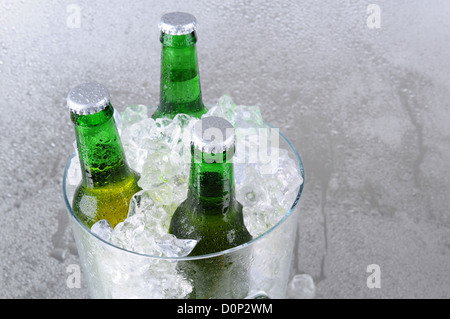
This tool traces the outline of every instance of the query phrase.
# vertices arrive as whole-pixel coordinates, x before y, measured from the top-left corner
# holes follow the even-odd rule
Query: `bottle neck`
[[[161,60],[160,103],[158,109],[153,117],[167,117],[172,118],[179,113],[183,113],[200,118],[202,114],[206,113],[206,109],[202,101],[197,55],[196,46],[196,32],[185,35],[170,35],[163,33],[161,34],[162,50]]]
[[[92,188],[104,186],[124,179],[130,172],[126,163],[124,151],[122,146],[113,115],[114,110],[110,104],[105,109],[95,114],[85,115],[71,114],[72,120],[75,126],[77,145],[82,173],[82,184],[86,187]]]
[[[191,205],[197,206],[197,211],[206,214],[212,214],[225,213],[235,200],[235,196],[234,173],[231,152],[218,154],[207,154],[196,150],[191,145],[191,151],[192,155],[188,193],[188,199]]]

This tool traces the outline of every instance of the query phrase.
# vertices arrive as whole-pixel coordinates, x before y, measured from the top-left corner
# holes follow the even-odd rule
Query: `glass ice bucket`
[[[72,155],[66,167],[63,183],[63,191],[82,267],[84,277],[87,281],[90,298],[124,298],[167,299],[188,298],[194,288],[192,280],[184,273],[182,269],[199,269],[198,266],[218,272],[210,278],[214,283],[207,284],[209,291],[201,298],[240,299],[266,298],[279,299],[286,297],[287,286],[291,276],[292,260],[298,223],[298,204],[303,188],[304,182],[298,188],[295,199],[278,223],[261,235],[247,243],[225,251],[196,257],[163,257],[141,254],[118,247],[104,240],[86,228],[75,216],[71,206],[73,195],[75,188],[67,183],[68,170],[75,155]],[[288,150],[290,157],[295,160],[299,174],[304,178],[304,171],[301,158],[292,144],[281,132],[280,147]],[[206,274],[204,280],[208,280]]]

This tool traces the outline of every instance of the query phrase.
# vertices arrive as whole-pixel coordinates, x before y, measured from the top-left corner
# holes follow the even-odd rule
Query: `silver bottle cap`
[[[183,35],[191,33],[197,29],[197,21],[195,17],[191,14],[182,12],[172,12],[163,15],[159,23],[159,27],[162,32],[171,35]]]
[[[95,82],[91,82],[80,85],[72,89],[69,93],[67,97],[67,105],[71,112],[82,115],[94,114],[106,108],[106,107],[110,102],[110,95],[108,91],[104,86],[100,84]]]
[[[203,118],[196,123],[195,124],[192,129],[192,136],[191,144],[193,144],[195,148],[204,153],[214,154],[226,152],[232,148],[235,144],[235,134],[233,125],[228,121],[220,117],[210,116]]]

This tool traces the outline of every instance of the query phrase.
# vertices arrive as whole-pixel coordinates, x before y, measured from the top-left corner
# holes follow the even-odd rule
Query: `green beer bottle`
[[[67,99],[67,105],[70,109],[71,119],[75,126],[76,138],[78,151],[82,174],[82,179],[75,192],[72,206],[74,212],[81,222],[89,228],[96,222],[103,219],[108,220],[113,228],[127,217],[130,200],[135,193],[141,190],[137,183],[139,178],[138,174],[128,167],[123,149],[113,115],[114,110],[110,102],[110,97],[106,88],[98,83],[87,83],[76,87],[69,92]]]
[[[158,107],[152,117],[155,119],[163,117],[170,118],[174,118],[177,114],[182,113],[199,118],[208,111],[202,101],[196,46],[197,38],[196,32],[197,24],[195,17],[191,14],[179,12],[174,12],[163,15],[159,24],[161,33],[160,40],[162,44],[161,65],[160,96],[160,102]]]
[[[229,249],[250,241],[252,237],[245,226],[243,219],[242,205],[236,200],[232,159],[235,151],[235,138],[233,126],[223,118],[211,116],[205,117],[194,125],[192,130],[191,153],[192,157],[187,198],[175,211],[170,224],[169,232],[181,239],[197,239],[197,244],[189,256],[195,256],[209,254]],[[228,260],[223,256],[186,262],[180,264],[181,269],[192,281],[194,289],[189,298],[213,298],[244,297],[246,282],[246,271],[239,262]],[[240,285],[243,289],[236,289]]]

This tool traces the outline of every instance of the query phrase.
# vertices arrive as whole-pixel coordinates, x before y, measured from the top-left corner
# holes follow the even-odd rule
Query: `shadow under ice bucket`
[[[130,298],[163,299],[189,298],[192,291],[202,289],[202,287],[194,287],[188,273],[208,269],[209,274],[205,274],[205,280],[212,280],[202,298],[238,299],[249,298],[286,298],[287,285],[291,277],[292,259],[298,223],[298,204],[303,188],[304,182],[298,188],[295,199],[279,221],[267,231],[244,244],[224,251],[206,255],[191,257],[164,257],[148,255],[130,251],[114,245],[87,229],[76,217],[72,209],[71,204],[75,187],[67,182],[69,168],[76,155],[72,155],[66,167],[63,182],[63,193],[82,266],[83,274],[88,286],[90,298]],[[280,132],[280,148],[285,148],[296,164],[297,171],[304,179],[304,170],[300,156],[290,141]]]

